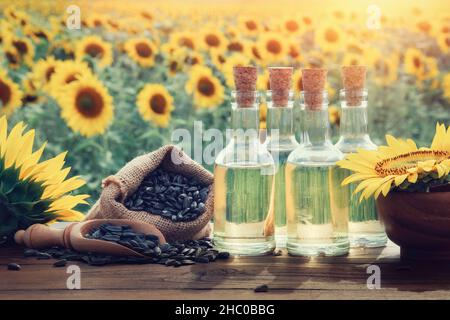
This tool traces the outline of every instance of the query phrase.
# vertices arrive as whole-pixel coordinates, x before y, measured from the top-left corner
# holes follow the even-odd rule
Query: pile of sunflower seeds
[[[205,204],[209,191],[209,187],[199,182],[195,179],[189,179],[179,174],[166,171],[162,169],[157,169],[149,174],[143,181],[135,193],[130,196],[125,202],[125,206],[130,210],[135,211],[146,211],[153,214],[159,215],[164,218],[172,220],[174,222],[182,222],[193,221],[205,211]]]
[[[160,244],[158,238],[153,235],[146,235],[135,231],[129,226],[120,226],[109,224],[104,224],[92,230],[84,236],[89,239],[95,239],[114,242],[118,243],[142,254],[145,257],[124,257],[98,254],[94,253],[81,253],[66,248],[54,247],[48,249],[40,250],[29,249],[25,250],[25,256],[31,256],[41,259],[45,259],[54,258],[59,260],[53,265],[56,267],[64,266],[66,261],[82,261],[90,265],[98,266],[116,263],[141,264],[158,264],[177,267],[184,265],[192,265],[198,263],[208,263],[220,259],[229,259],[229,252],[220,252],[214,249],[211,239],[207,238],[199,240],[192,240],[184,242],[179,242]]]

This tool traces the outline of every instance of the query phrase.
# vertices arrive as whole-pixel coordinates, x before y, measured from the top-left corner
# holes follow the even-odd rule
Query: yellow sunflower
[[[376,84],[383,86],[387,86],[391,84],[397,80],[398,76],[398,59],[397,55],[393,54],[387,56],[383,56],[378,50],[371,50],[369,56],[368,60],[371,67],[373,71],[373,77]]]
[[[200,42],[203,49],[209,50],[213,49],[214,50],[222,50],[226,47],[227,43],[227,41],[223,34],[221,32],[212,30],[210,31],[204,31],[200,36]],[[204,28],[207,29],[209,28]]]
[[[154,65],[156,53],[157,53],[157,48],[153,42],[145,38],[139,38],[135,39],[131,39],[126,42],[124,48],[128,55],[140,65],[143,67],[150,67]]]
[[[198,52],[194,51],[187,51],[184,58],[184,64],[187,66],[194,66],[203,65],[204,60],[203,55]]]
[[[104,133],[107,128],[113,119],[113,105],[112,98],[103,84],[91,74],[85,74],[76,81],[72,82],[64,87],[63,91],[57,98],[61,108],[61,115],[66,121],[69,127],[73,130],[87,137],[90,137],[95,135]]]
[[[92,74],[91,70],[86,63],[79,61],[69,60],[61,61],[56,68],[50,82],[50,91],[53,96],[56,97],[63,91],[65,86],[77,80],[81,76],[88,74]]]
[[[258,64],[262,64],[263,58],[263,57],[261,54],[261,50],[259,47],[258,43],[252,43],[254,42],[250,43],[248,51],[250,51],[249,52],[248,56],[254,61]]]
[[[270,88],[269,74],[268,70],[265,70],[263,73],[258,76],[257,81],[257,89],[264,92],[271,89]]]
[[[71,167],[64,168],[66,152],[62,153],[51,159],[39,162],[46,145],[42,145],[38,150],[33,150],[35,130],[26,130],[24,123],[20,122],[8,132],[8,125],[6,117],[0,117],[0,175],[2,179],[0,186],[0,193],[2,197],[0,204],[0,217],[2,221],[2,228],[0,228],[0,239],[6,237],[10,239],[18,229],[25,229],[34,223],[49,223],[56,220],[77,221],[84,219],[84,215],[73,209],[80,204],[87,204],[85,200],[89,195],[71,195],[70,193],[84,185],[84,181],[77,176],[67,179]]]
[[[192,94],[194,98],[194,104],[201,108],[211,108],[221,104],[224,99],[224,89],[218,78],[213,75],[211,69],[201,66],[197,66],[192,68],[187,82],[185,88],[187,93]]]
[[[328,111],[329,120],[330,124],[338,126],[340,125],[340,108],[334,105],[330,105],[332,106],[329,106]]]
[[[241,17],[240,19],[239,17],[238,25],[242,33],[246,35],[258,35],[259,33],[263,28],[260,24],[255,18],[247,17]]]
[[[408,74],[415,76],[417,78],[421,78],[423,75],[425,68],[425,60],[426,56],[419,50],[415,48],[408,48],[405,53],[404,58],[404,71]]]
[[[106,24],[107,26],[107,18],[106,16],[94,13],[92,14],[90,14],[86,19],[86,23],[88,27],[93,28],[100,28],[105,26]]]
[[[335,52],[345,49],[345,43],[344,38],[345,36],[341,29],[335,25],[325,25],[315,30],[315,41],[324,51],[329,52]]]
[[[282,28],[287,34],[296,35],[300,33],[301,28],[301,24],[297,19],[291,18],[286,18],[282,23]]]
[[[113,60],[112,45],[104,40],[97,36],[87,36],[76,43],[75,55],[78,60],[82,60],[85,56],[89,56],[95,60],[96,60],[99,66],[103,67],[111,65]]]
[[[8,46],[10,47],[5,46],[3,49],[6,61],[9,68],[14,69],[18,69],[21,65],[21,60],[19,55],[14,47]]]
[[[301,52],[300,44],[296,41],[293,40],[289,42],[288,46],[288,50],[287,54],[289,58],[293,61],[297,63],[301,62],[303,59]]]
[[[441,48],[442,52],[446,54],[450,52],[450,33],[443,33],[439,35],[437,39],[439,47]]]
[[[356,153],[347,155],[347,158],[337,163],[341,167],[355,172],[343,181],[343,185],[359,181],[361,181],[355,190],[355,193],[362,191],[360,199],[368,199],[372,194],[376,198],[382,193],[385,197],[391,189],[396,188],[405,189],[411,184],[421,183],[425,179],[439,180],[445,178],[450,173],[450,127],[446,130],[445,125],[436,124],[436,132],[430,148],[422,148],[418,149],[414,141],[410,139],[407,140],[397,139],[389,135],[386,136],[387,146],[381,146],[376,150],[370,151],[361,149]]]
[[[211,50],[210,53],[210,57],[211,61],[215,67],[219,70],[223,70],[223,68],[227,61],[227,58],[223,52],[219,50]]]
[[[171,117],[171,113],[174,109],[173,102],[173,98],[164,86],[159,84],[147,84],[140,92],[137,97],[136,103],[138,107],[138,110],[142,117],[142,118],[155,124],[160,127],[167,127],[169,123]]]
[[[280,34],[272,32],[269,32],[262,35],[259,40],[259,45],[260,53],[262,57],[264,62],[268,64],[282,61],[286,54],[288,49]]]
[[[354,53],[345,53],[342,60],[342,65],[365,65],[366,63],[364,56]]]
[[[298,69],[298,70],[294,72],[293,79],[293,89],[296,95],[299,95],[302,90],[303,92],[302,81],[302,73],[300,69]]]
[[[231,52],[232,53],[236,53],[245,54],[247,51],[247,44],[244,39],[238,38],[237,37],[228,41],[228,42],[226,46],[227,51]]]
[[[0,115],[9,115],[17,108],[21,106],[22,93],[17,84],[12,81],[4,70],[0,70]]]
[[[267,127],[267,105],[266,103],[262,103],[260,104],[259,115],[260,125],[260,129],[266,129]]]
[[[19,64],[24,63],[28,66],[32,66],[35,53],[34,47],[32,43],[29,39],[25,38],[17,37],[6,37],[4,41],[5,43],[5,49],[11,53],[15,58]]]
[[[54,76],[56,70],[61,63],[61,60],[56,60],[52,57],[50,55],[47,59],[43,60],[39,60],[34,66],[32,72],[32,78],[33,82],[37,87],[38,90],[43,90],[51,94],[51,88],[50,84],[53,76]]]
[[[189,32],[175,32],[177,33],[173,33],[170,37],[170,43],[175,47],[184,47],[192,50],[196,50],[198,46],[197,41],[197,37],[196,35]]]
[[[42,28],[36,26],[28,25],[24,28],[24,33],[28,36],[32,38],[34,42],[39,43],[43,41],[48,42],[53,38],[53,34],[48,31]]]
[[[27,75],[24,79],[23,77],[22,84],[23,93],[22,100],[23,104],[33,104],[42,102],[42,101],[44,97],[43,96],[39,94],[37,87],[34,83],[33,79],[32,78],[32,74]]]

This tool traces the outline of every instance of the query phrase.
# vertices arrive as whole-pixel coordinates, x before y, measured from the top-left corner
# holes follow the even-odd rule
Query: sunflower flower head
[[[145,38],[138,38],[134,39],[131,39],[126,42],[124,48],[128,55],[142,67],[150,67],[154,65],[156,53],[157,53],[157,48],[155,44],[151,41]]]
[[[101,38],[97,36],[87,36],[76,43],[75,55],[77,60],[81,60],[87,56],[88,56],[96,61],[101,68],[111,65],[113,60],[112,45]]]
[[[186,84],[186,92],[193,95],[195,105],[201,108],[209,108],[214,107],[219,105],[223,102],[224,98],[224,88],[221,83],[219,79],[213,75],[212,70],[206,67],[200,66],[196,66],[191,69],[189,79]]]
[[[427,191],[431,184],[444,184],[450,182],[449,176],[450,170],[450,127],[446,129],[444,124],[437,124],[436,128],[436,132],[430,148],[418,148],[413,140],[409,139],[407,140],[397,139],[389,135],[386,136],[387,146],[381,146],[376,150],[369,151],[360,149],[357,153],[347,155],[345,159],[338,162],[339,167],[355,172],[343,181],[343,185],[360,181],[359,185],[355,188],[355,193],[361,192],[360,200],[367,199],[371,196],[377,198],[382,193],[385,197],[391,190],[422,191]]]
[[[11,238],[16,230],[26,228],[35,223],[47,223],[57,220],[78,221],[85,217],[74,208],[80,204],[86,204],[87,195],[71,195],[70,193],[84,185],[84,181],[78,177],[67,178],[71,167],[64,167],[66,152],[62,153],[51,159],[40,162],[45,146],[45,144],[36,150],[33,149],[35,130],[26,130],[26,126],[20,121],[8,134],[7,121],[3,116],[0,120],[0,219],[0,238],[6,237]]]
[[[18,85],[11,80],[8,76],[6,72],[0,69],[0,115],[9,115],[17,108],[21,106],[22,93]]]
[[[61,109],[61,115],[71,129],[87,137],[91,137],[95,135],[104,133],[107,128],[112,121],[113,117],[113,101],[106,88],[101,81],[91,74],[86,74],[77,77],[77,81],[73,81],[63,88],[63,90],[58,99]]]
[[[142,117],[142,118],[155,124],[160,127],[167,127],[170,121],[171,117],[171,113],[174,109],[173,102],[173,98],[164,86],[159,84],[147,84],[140,92],[137,97],[136,103],[138,107],[138,110]]]

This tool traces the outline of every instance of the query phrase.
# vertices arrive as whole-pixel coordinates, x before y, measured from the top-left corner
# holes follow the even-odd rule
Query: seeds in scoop
[[[198,263],[208,263],[220,259],[226,259],[230,256],[228,252],[220,252],[214,249],[210,238],[205,238],[198,240],[191,240],[183,242],[177,241],[173,243],[160,244],[157,236],[153,235],[146,235],[135,231],[129,226],[121,226],[117,228],[110,224],[104,224],[89,231],[85,236],[86,238],[93,239],[94,235],[100,240],[116,242],[144,255],[144,257],[129,257],[113,256],[90,253],[81,253],[66,248],[54,247],[42,250],[26,249],[23,255],[30,256],[34,256],[40,259],[48,259],[51,257],[58,259],[54,264],[55,267],[64,266],[67,261],[82,261],[88,264],[96,266],[100,266],[108,264],[121,263],[146,264],[158,264],[176,267]],[[121,240],[115,241],[110,241],[118,238]]]
[[[10,270],[15,271],[19,271],[21,270],[21,266],[19,264],[15,263],[10,263],[7,265],[7,269]]]

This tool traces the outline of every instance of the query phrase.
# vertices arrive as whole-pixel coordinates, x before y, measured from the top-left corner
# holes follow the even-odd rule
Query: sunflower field
[[[375,142],[382,144],[385,134],[414,139],[420,145],[430,144],[437,121],[450,125],[450,12],[445,1],[428,0],[425,8],[420,1],[325,1],[315,4],[309,2],[284,0],[272,1],[139,0],[135,1],[17,1],[0,1],[0,116],[6,115],[10,124],[24,123],[36,131],[36,140],[41,144],[47,141],[45,157],[50,158],[69,150],[66,161],[72,168],[71,175],[80,176],[87,182],[80,192],[92,195],[90,203],[98,197],[102,179],[115,172],[134,157],[171,142],[171,134],[177,127],[193,131],[194,121],[202,121],[205,129],[212,128],[223,130],[229,126],[230,93],[233,89],[232,66],[252,64],[259,66],[258,90],[269,90],[267,65],[294,66],[293,90],[297,95],[302,89],[301,67],[328,67],[329,116],[334,140],[339,132],[339,90],[341,86],[338,66],[351,64],[368,65],[368,77],[370,134]],[[80,28],[68,28],[68,22],[78,14]],[[265,126],[266,105],[261,101],[261,128]]]

